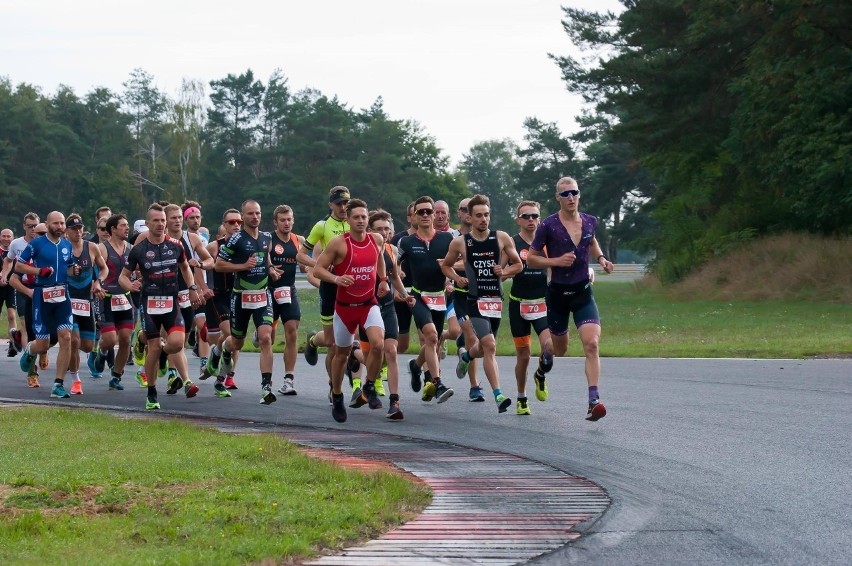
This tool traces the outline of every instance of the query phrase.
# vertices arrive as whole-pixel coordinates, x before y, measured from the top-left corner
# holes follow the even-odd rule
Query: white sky
[[[566,91],[557,66],[546,53],[566,54],[573,50],[561,26],[561,5],[620,12],[617,0],[469,0],[255,1],[150,0],[137,3],[96,0],[0,0],[0,73],[15,83],[28,82],[51,94],[60,83],[71,86],[81,97],[99,85],[119,92],[133,69],[139,67],[153,75],[158,88],[174,97],[183,77],[209,82],[251,68],[264,85],[274,69],[280,66],[294,91],[309,87],[338,98],[354,109],[367,108],[380,95],[391,118],[417,120],[456,164],[475,142],[506,137],[522,142],[524,117],[533,116],[558,123],[564,132],[575,131],[574,117],[580,113],[581,101]]]

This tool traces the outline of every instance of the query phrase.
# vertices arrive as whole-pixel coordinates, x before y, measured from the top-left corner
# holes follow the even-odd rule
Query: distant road
[[[615,264],[613,274],[607,274],[601,269],[599,265],[594,265],[593,268],[599,281],[633,281],[642,278],[646,273],[646,264]],[[297,271],[297,276],[296,285],[297,289],[302,289],[313,288],[307,280],[305,274]]]
[[[606,274],[598,264],[594,264],[593,267],[598,281],[632,281],[640,279],[646,275],[646,264],[614,264],[614,271],[610,274]]]

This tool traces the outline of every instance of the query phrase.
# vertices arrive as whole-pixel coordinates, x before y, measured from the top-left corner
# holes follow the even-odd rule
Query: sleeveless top
[[[335,272],[339,275],[349,275],[355,279],[354,284],[348,287],[337,286],[336,302],[348,305],[376,304],[375,292],[376,286],[376,266],[379,255],[379,250],[371,234],[366,234],[364,241],[358,242],[352,239],[350,231],[344,234],[347,251],[343,261],[335,266]]]
[[[129,253],[133,246],[124,242],[124,249],[120,255],[106,239],[103,243],[107,251],[107,255],[105,259],[108,269],[108,274],[103,285],[103,289],[107,295],[119,295],[127,293],[118,282],[119,275],[126,264]]]
[[[547,285],[547,268],[532,268],[527,265],[527,261],[530,245],[518,234],[512,237],[524,267],[522,271],[514,276],[510,294],[510,298],[524,299],[528,300],[541,299],[545,297]]]
[[[78,275],[69,275],[68,279],[69,287],[69,294],[72,298],[90,300],[91,298],[91,287],[93,280],[94,268],[90,253],[89,245],[90,241],[82,240],[82,250],[80,256],[74,256],[74,263],[82,269]]]
[[[277,232],[272,232],[272,243],[270,257],[270,264],[275,267],[283,270],[282,276],[276,281],[271,280],[269,285],[271,289],[275,289],[287,286],[294,288],[296,275],[298,267],[296,256],[299,250],[298,237],[296,234],[291,232],[289,238],[286,242],[282,240],[277,236]]]
[[[484,241],[478,241],[469,233],[464,235],[465,250],[466,254],[465,262],[465,273],[468,280],[468,298],[473,299],[485,297],[502,297],[502,291],[500,277],[494,273],[494,266],[500,262],[500,247],[496,231],[491,230]]]

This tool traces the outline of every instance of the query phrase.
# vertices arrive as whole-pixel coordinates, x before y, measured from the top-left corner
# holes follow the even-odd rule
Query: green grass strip
[[[0,408],[0,517],[0,564],[199,564],[292,563],[381,533],[414,517],[431,498],[426,487],[389,472],[363,473],[307,457],[289,442],[273,434],[236,435],[168,420],[121,419],[95,412],[41,408]]]

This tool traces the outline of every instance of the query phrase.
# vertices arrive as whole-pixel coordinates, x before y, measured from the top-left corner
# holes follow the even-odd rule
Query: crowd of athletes
[[[300,271],[319,292],[322,330],[309,333],[303,350],[306,363],[316,365],[324,347],[332,417],[345,423],[348,408],[382,409],[387,396],[387,420],[402,420],[399,353],[414,352],[407,368],[410,388],[425,402],[445,403],[456,393],[440,368],[451,341],[458,345],[454,376],[464,381],[470,403],[486,401],[479,375],[483,373],[499,413],[505,413],[513,403],[503,388],[495,351],[498,331],[506,310],[515,350],[515,410],[518,415],[532,414],[527,389],[534,333],[540,353],[530,386],[539,402],[548,400],[547,378],[555,356],[566,355],[571,316],[583,347],[588,391],[587,420],[597,421],[607,413],[598,393],[600,320],[592,288],[594,262],[609,273],[613,268],[594,237],[598,219],[579,211],[580,192],[575,180],[566,176],[555,184],[556,213],[542,219],[540,203],[524,200],[515,208],[516,235],[490,229],[491,211],[488,197],[476,194],[460,201],[455,210],[459,228],[452,227],[449,204],[424,195],[407,206],[405,226],[397,230],[390,212],[371,208],[342,185],[328,191],[329,213],[303,236],[294,233],[294,210],[283,204],[271,211],[273,231],[261,230],[262,210],[253,199],[225,212],[215,230],[204,229],[201,204],[153,202],[143,219],[131,221],[105,206],[96,211],[89,231],[81,214],[52,211],[43,220],[32,211],[23,217],[23,236],[15,238],[12,228],[0,230],[0,303],[5,305],[9,330],[9,357],[17,356],[29,387],[41,387],[40,372],[49,370],[51,347],[55,352],[51,397],[61,399],[83,394],[81,364],[84,359],[94,387],[102,378],[109,390],[124,391],[127,367],[144,393],[147,410],[160,409],[157,379],[166,379],[166,394],[194,397],[201,391],[197,382],[210,380],[212,395],[225,399],[238,389],[234,372],[246,339],[259,348],[260,404],[271,405],[279,396],[297,395],[298,330],[302,318],[297,283]],[[285,343],[278,389],[273,388],[275,335]],[[187,348],[200,360],[197,371],[186,354]],[[240,368],[241,379],[257,373],[253,368]],[[351,391],[345,399],[343,388],[347,378]]]

